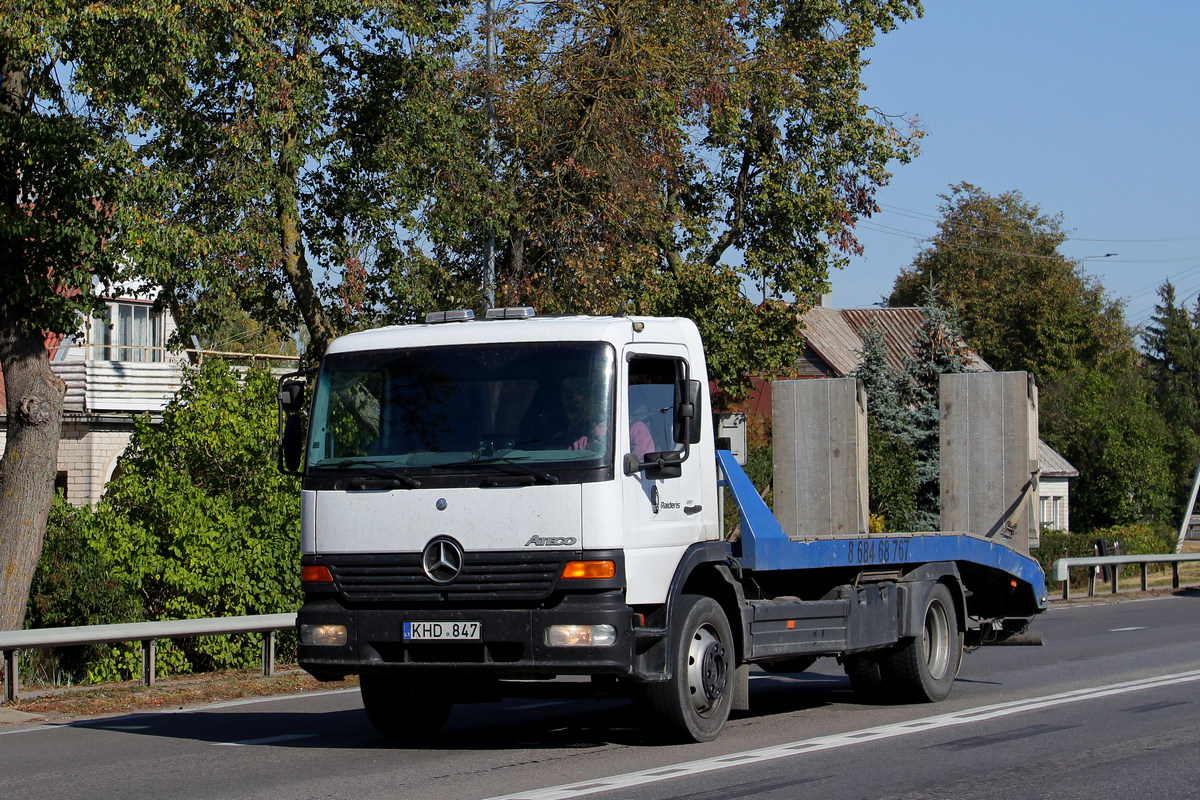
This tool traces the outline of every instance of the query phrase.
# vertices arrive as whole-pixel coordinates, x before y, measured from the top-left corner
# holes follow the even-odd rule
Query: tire
[[[711,598],[695,595],[682,595],[673,614],[670,638],[672,676],[668,681],[648,684],[647,698],[651,707],[665,723],[671,736],[683,741],[698,742],[712,741],[718,736],[727,720],[733,703],[733,677],[736,666],[733,636],[726,614],[718,603]]]
[[[442,688],[425,684],[415,687],[406,686],[400,678],[387,675],[363,675],[360,679],[360,695],[369,720],[377,732],[397,744],[412,745],[424,744],[441,729],[448,717],[453,705]]]
[[[949,695],[961,663],[963,644],[962,634],[958,626],[956,607],[949,589],[943,584],[936,584],[927,596],[924,606],[921,634],[899,644],[885,656],[881,663],[884,681],[895,694],[895,699],[910,702],[939,702]]]
[[[860,700],[873,703],[881,702],[887,699],[887,677],[880,661],[880,653],[872,653],[845,657],[842,662],[844,670],[850,681],[852,688]]]

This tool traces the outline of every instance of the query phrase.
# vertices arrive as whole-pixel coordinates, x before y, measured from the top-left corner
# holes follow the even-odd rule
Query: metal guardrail
[[[263,676],[274,673],[275,631],[294,628],[296,623],[296,613],[160,621],[9,631],[0,632],[0,650],[3,654],[6,701],[12,702],[19,698],[19,650],[55,647],[138,641],[142,648],[142,683],[147,686],[155,685],[155,640],[181,637],[250,633],[263,633],[262,664]]]
[[[1147,565],[1155,563],[1170,563],[1172,567],[1172,588],[1179,588],[1179,563],[1200,560],[1200,553],[1179,554],[1125,555],[1078,557],[1056,559],[1052,565],[1053,580],[1062,581],[1062,599],[1070,599],[1069,568],[1074,567],[1091,567],[1088,573],[1088,596],[1095,596],[1096,572],[1094,567],[1109,567],[1111,591],[1115,595],[1118,590],[1118,581],[1121,571],[1119,567],[1128,564],[1138,564],[1140,568],[1140,587],[1144,592],[1147,588]]]

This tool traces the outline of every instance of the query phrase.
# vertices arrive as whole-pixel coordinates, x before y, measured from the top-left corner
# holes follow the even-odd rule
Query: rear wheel
[[[716,739],[728,718],[732,703],[732,676],[735,669],[735,651],[731,629],[725,613],[719,604],[711,598],[695,595],[682,595],[672,616],[671,648],[672,676],[670,680],[647,685],[647,697],[651,706],[665,721],[673,733],[687,741],[704,742]]]
[[[865,654],[844,657],[842,661],[843,667],[856,694],[863,700],[870,702],[878,702],[886,699],[886,675],[880,660],[882,654],[876,653]]]
[[[922,631],[919,635],[903,642],[890,651],[881,663],[885,679],[896,690],[896,699],[914,702],[935,702],[943,700],[949,694],[961,663],[963,642],[958,625],[955,604],[949,589],[943,584],[936,584],[928,594],[924,607]]]
[[[372,725],[380,734],[397,743],[411,745],[424,743],[444,725],[453,706],[445,689],[436,685],[422,684],[414,687],[406,685],[397,677],[385,675],[362,675],[360,681],[360,691],[364,708]]]

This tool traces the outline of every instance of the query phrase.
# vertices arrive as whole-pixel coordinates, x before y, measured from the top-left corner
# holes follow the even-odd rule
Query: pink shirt
[[[640,462],[645,460],[645,456],[647,453],[655,450],[655,444],[648,426],[644,422],[639,420],[634,422],[630,428],[630,438],[631,450]]]

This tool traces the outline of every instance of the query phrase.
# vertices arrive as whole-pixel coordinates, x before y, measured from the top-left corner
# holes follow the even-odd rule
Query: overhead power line
[[[1191,236],[1156,238],[1097,238],[1073,236],[1066,236],[1064,240],[1069,241],[1096,243],[1173,243],[1193,241],[1200,241],[1200,236]],[[880,210],[914,219],[936,222],[941,221],[942,217],[896,206],[880,203]],[[988,226],[982,226],[968,225],[968,227],[981,232],[1002,233],[1011,232],[1005,229]]]

